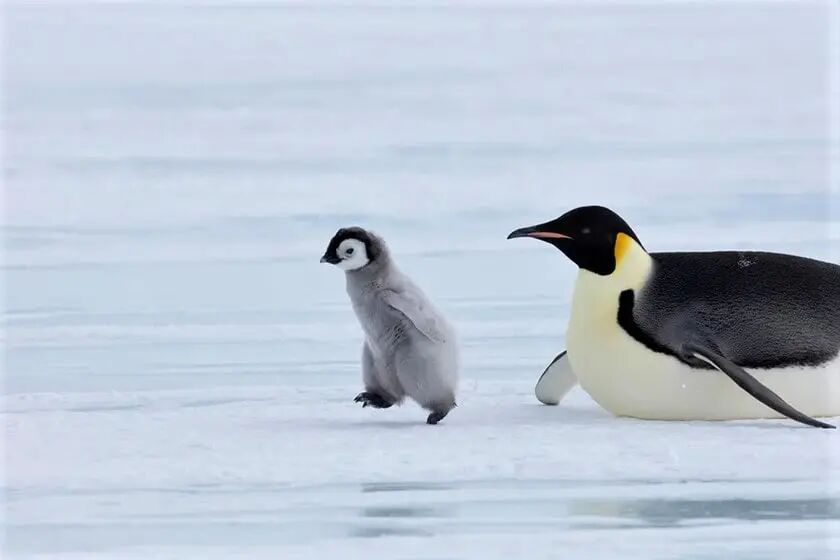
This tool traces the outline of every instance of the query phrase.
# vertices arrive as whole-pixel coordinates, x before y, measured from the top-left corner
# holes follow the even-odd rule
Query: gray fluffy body
[[[417,285],[397,268],[383,239],[361,228],[340,229],[332,239],[321,261],[336,265],[345,271],[347,292],[365,336],[362,352],[362,372],[365,391],[355,398],[364,405],[383,409],[401,403],[407,395],[430,413],[426,422],[436,425],[456,404],[455,393],[457,388],[459,361],[457,342],[454,330]]]

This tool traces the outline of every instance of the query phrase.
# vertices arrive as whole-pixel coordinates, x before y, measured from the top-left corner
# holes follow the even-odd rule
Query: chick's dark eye
[[[354,253],[354,249],[352,248],[348,248],[346,252],[346,253],[348,256],[353,254]]]

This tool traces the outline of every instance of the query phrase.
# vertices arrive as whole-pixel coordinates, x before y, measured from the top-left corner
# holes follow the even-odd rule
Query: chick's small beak
[[[341,262],[341,259],[331,252],[329,251],[323,255],[320,260],[320,263],[326,263],[335,265]]]
[[[530,237],[540,239],[572,239],[571,237],[563,234],[547,231],[540,231],[538,226],[533,226],[529,227],[521,228],[510,233],[506,239],[510,239],[524,237]]]

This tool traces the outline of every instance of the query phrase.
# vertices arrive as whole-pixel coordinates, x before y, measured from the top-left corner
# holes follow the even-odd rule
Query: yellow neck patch
[[[630,236],[620,232],[617,236],[614,249],[615,260],[617,265],[619,264],[627,253],[635,243],[635,242]]]

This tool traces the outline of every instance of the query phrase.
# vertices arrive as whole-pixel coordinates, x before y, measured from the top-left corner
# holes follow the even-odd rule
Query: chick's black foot
[[[369,406],[382,409],[391,407],[392,403],[386,400],[381,396],[375,393],[369,392],[362,392],[354,398],[354,402],[362,403],[363,408]]]
[[[427,420],[427,424],[431,425],[435,425],[445,417],[446,417],[449,411],[445,411],[441,412],[437,411],[429,414]]]

